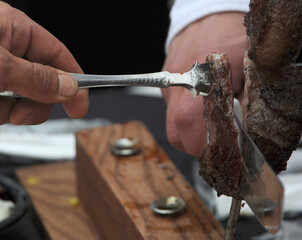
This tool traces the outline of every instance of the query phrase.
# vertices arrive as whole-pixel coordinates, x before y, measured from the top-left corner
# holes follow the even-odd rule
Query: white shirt
[[[170,25],[166,41],[165,48],[166,52],[167,52],[172,39],[177,34],[183,29],[191,23],[197,20],[210,14],[221,12],[232,11],[247,12],[249,9],[249,4],[250,0],[176,0],[170,12]]]

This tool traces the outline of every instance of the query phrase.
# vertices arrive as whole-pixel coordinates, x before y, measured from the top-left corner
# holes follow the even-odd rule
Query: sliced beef
[[[302,129],[302,65],[295,63],[302,45],[302,0],[251,0],[249,13],[245,16],[245,23],[247,35],[246,55],[244,61],[245,85],[243,107],[243,123],[247,131],[273,168],[277,173],[286,169],[286,164],[301,137]],[[216,189],[218,194],[225,194],[240,200],[239,187],[239,182],[242,165],[240,159],[240,152],[237,142],[237,131],[234,125],[233,96],[230,84],[229,66],[227,56],[212,53],[206,60],[212,64],[215,81],[208,96],[204,98],[205,110],[205,116],[208,124],[209,144],[201,151],[200,164],[200,174],[212,187]]]
[[[302,0],[251,0],[250,5],[250,9],[245,18],[245,24],[249,42],[248,51],[248,56],[251,60],[265,68],[278,68],[286,66],[294,62],[299,52],[302,42],[302,26],[301,22],[302,4]]]
[[[299,53],[302,43],[302,1],[298,0],[284,0],[280,1],[270,0],[265,1],[261,0],[255,0],[250,2],[250,10],[245,19],[245,24],[247,28],[248,41],[246,57],[244,61],[245,83],[244,102],[243,106],[244,114],[244,125],[250,135],[273,168],[277,173],[286,169],[286,164],[301,137],[302,127],[302,66],[295,65],[295,61]]]
[[[207,121],[208,131],[208,144],[202,151],[200,157],[200,175],[207,181],[209,185],[216,189],[218,195],[225,194],[240,199],[239,191],[238,187],[241,167],[240,154],[240,150],[237,141],[238,132],[234,124],[233,97],[233,93],[231,89],[229,63],[228,58],[226,54],[220,54],[212,53],[207,58],[207,62],[211,63],[213,72],[215,79],[210,92],[207,97],[204,97],[204,113]]]

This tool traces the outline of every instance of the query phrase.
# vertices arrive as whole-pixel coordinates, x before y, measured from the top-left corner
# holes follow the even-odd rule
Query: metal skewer
[[[225,240],[234,240],[235,238],[235,233],[237,224],[240,211],[241,207],[241,200],[237,200],[233,198],[232,200],[230,212],[228,220],[227,225],[225,236]]]

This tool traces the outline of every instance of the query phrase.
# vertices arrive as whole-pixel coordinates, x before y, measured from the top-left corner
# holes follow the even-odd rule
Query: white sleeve
[[[175,0],[172,8],[170,12],[170,25],[166,41],[165,48],[166,53],[167,53],[170,43],[174,36],[178,33],[188,25],[196,20],[213,13],[231,11],[247,12],[249,9],[249,4],[250,0]]]

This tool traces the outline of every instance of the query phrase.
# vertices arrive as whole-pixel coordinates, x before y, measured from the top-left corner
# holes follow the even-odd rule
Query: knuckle
[[[0,13],[2,17],[4,14],[7,15],[10,13],[11,13],[11,12],[13,9],[10,5],[2,1],[0,1]]]
[[[1,46],[7,49],[11,52],[16,55],[15,53],[16,49],[22,49],[23,51],[19,55],[24,54],[25,50],[23,46],[25,46],[27,41],[29,33],[28,28],[29,30],[29,23],[31,22],[24,12],[12,7],[9,5],[0,1],[0,13],[1,19],[0,24],[0,42]],[[22,45],[17,43],[22,42]]]
[[[17,15],[24,15],[25,17],[25,13],[24,13],[16,8],[13,7],[7,3],[2,1],[0,1],[0,15],[1,17],[5,17],[5,19],[9,18],[13,17],[12,18]]]
[[[7,29],[7,27],[11,27],[11,25],[9,23],[14,20],[17,16],[24,15],[25,15],[24,13],[17,9],[12,7],[8,4],[2,1],[0,1],[0,15],[2,20],[5,19],[5,20],[4,24],[1,24],[2,29],[1,30]]]

